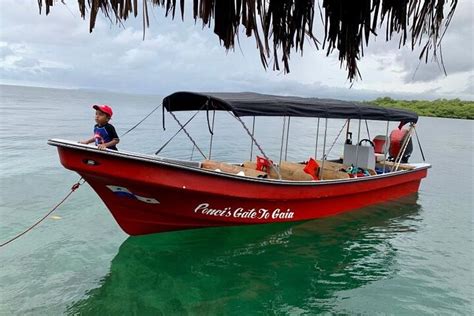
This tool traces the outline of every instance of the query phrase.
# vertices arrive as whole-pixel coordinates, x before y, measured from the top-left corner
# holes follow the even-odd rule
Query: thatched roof
[[[456,7],[458,0],[321,0],[322,4],[313,0],[193,0],[193,19],[201,19],[203,24],[210,26],[213,20],[215,32],[226,49],[232,49],[238,36],[239,26],[245,27],[246,36],[254,36],[262,63],[267,68],[269,57],[273,55],[273,70],[279,70],[282,61],[285,72],[289,71],[290,54],[293,50],[302,52],[305,40],[311,40],[317,49],[325,49],[328,56],[335,48],[339,53],[339,59],[348,71],[348,77],[351,81],[360,75],[356,62],[363,56],[364,44],[368,45],[370,37],[377,35],[377,30],[386,28],[385,39],[390,40],[394,34],[399,34],[399,47],[406,45],[407,40],[413,49],[418,45],[423,47],[419,58],[427,61],[431,54],[435,57],[445,31],[450,22]],[[99,11],[117,24],[133,15],[142,15],[144,29],[149,26],[149,5],[165,7],[167,16],[175,17],[177,5],[175,0],[78,0],[79,9],[83,18],[89,15],[89,28],[92,33]],[[324,22],[324,38],[317,40],[313,33],[313,22],[317,4],[321,18]],[[40,11],[45,4],[47,15],[56,0],[38,0]],[[185,0],[179,0],[179,13],[183,19]]]

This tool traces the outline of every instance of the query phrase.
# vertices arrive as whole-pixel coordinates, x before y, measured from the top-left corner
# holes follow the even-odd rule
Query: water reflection
[[[339,292],[359,287],[376,280],[391,277],[396,271],[397,249],[392,245],[395,237],[415,232],[419,224],[420,205],[416,203],[417,195],[405,199],[362,209],[356,212],[309,222],[195,230],[128,238],[121,246],[118,253],[112,262],[109,274],[101,281],[100,287],[89,291],[86,298],[68,307],[68,313],[93,314],[165,314],[214,314],[297,313],[330,311]]]

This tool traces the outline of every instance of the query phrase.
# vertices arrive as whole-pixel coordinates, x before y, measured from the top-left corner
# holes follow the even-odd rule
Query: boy
[[[96,111],[95,116],[95,122],[97,123],[94,127],[94,136],[90,139],[83,141],[78,142],[82,144],[87,144],[95,142],[99,149],[104,150],[106,149],[117,150],[116,146],[120,141],[115,129],[112,125],[108,123],[111,118],[113,114],[112,108],[107,105],[93,105],[93,109],[97,110]]]

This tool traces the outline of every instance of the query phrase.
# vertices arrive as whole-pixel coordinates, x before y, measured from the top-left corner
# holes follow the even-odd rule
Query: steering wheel
[[[375,147],[374,143],[369,139],[364,139],[360,140],[360,141],[358,145],[361,146],[363,142],[366,142],[371,143],[369,144],[373,147]]]

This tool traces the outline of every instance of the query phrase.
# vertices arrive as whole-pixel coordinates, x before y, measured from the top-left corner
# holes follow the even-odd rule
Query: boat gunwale
[[[279,179],[261,178],[242,176],[201,168],[193,167],[172,161],[172,160],[179,161],[179,159],[170,158],[170,161],[163,157],[125,151],[103,150],[88,145],[82,144],[67,140],[59,139],[49,139],[47,143],[52,146],[76,149],[83,151],[110,156],[129,159],[139,161],[143,161],[179,169],[183,169],[194,172],[234,179],[242,181],[256,182],[262,184],[267,184],[301,186],[315,186],[335,184],[341,184],[368,181],[402,175],[412,173],[431,168],[431,164],[425,163],[416,163],[420,166],[415,166],[415,168],[410,170],[400,170],[383,174],[372,175],[367,177],[363,177],[343,179],[335,179],[316,181],[296,181]],[[189,162],[186,159],[182,162]]]

